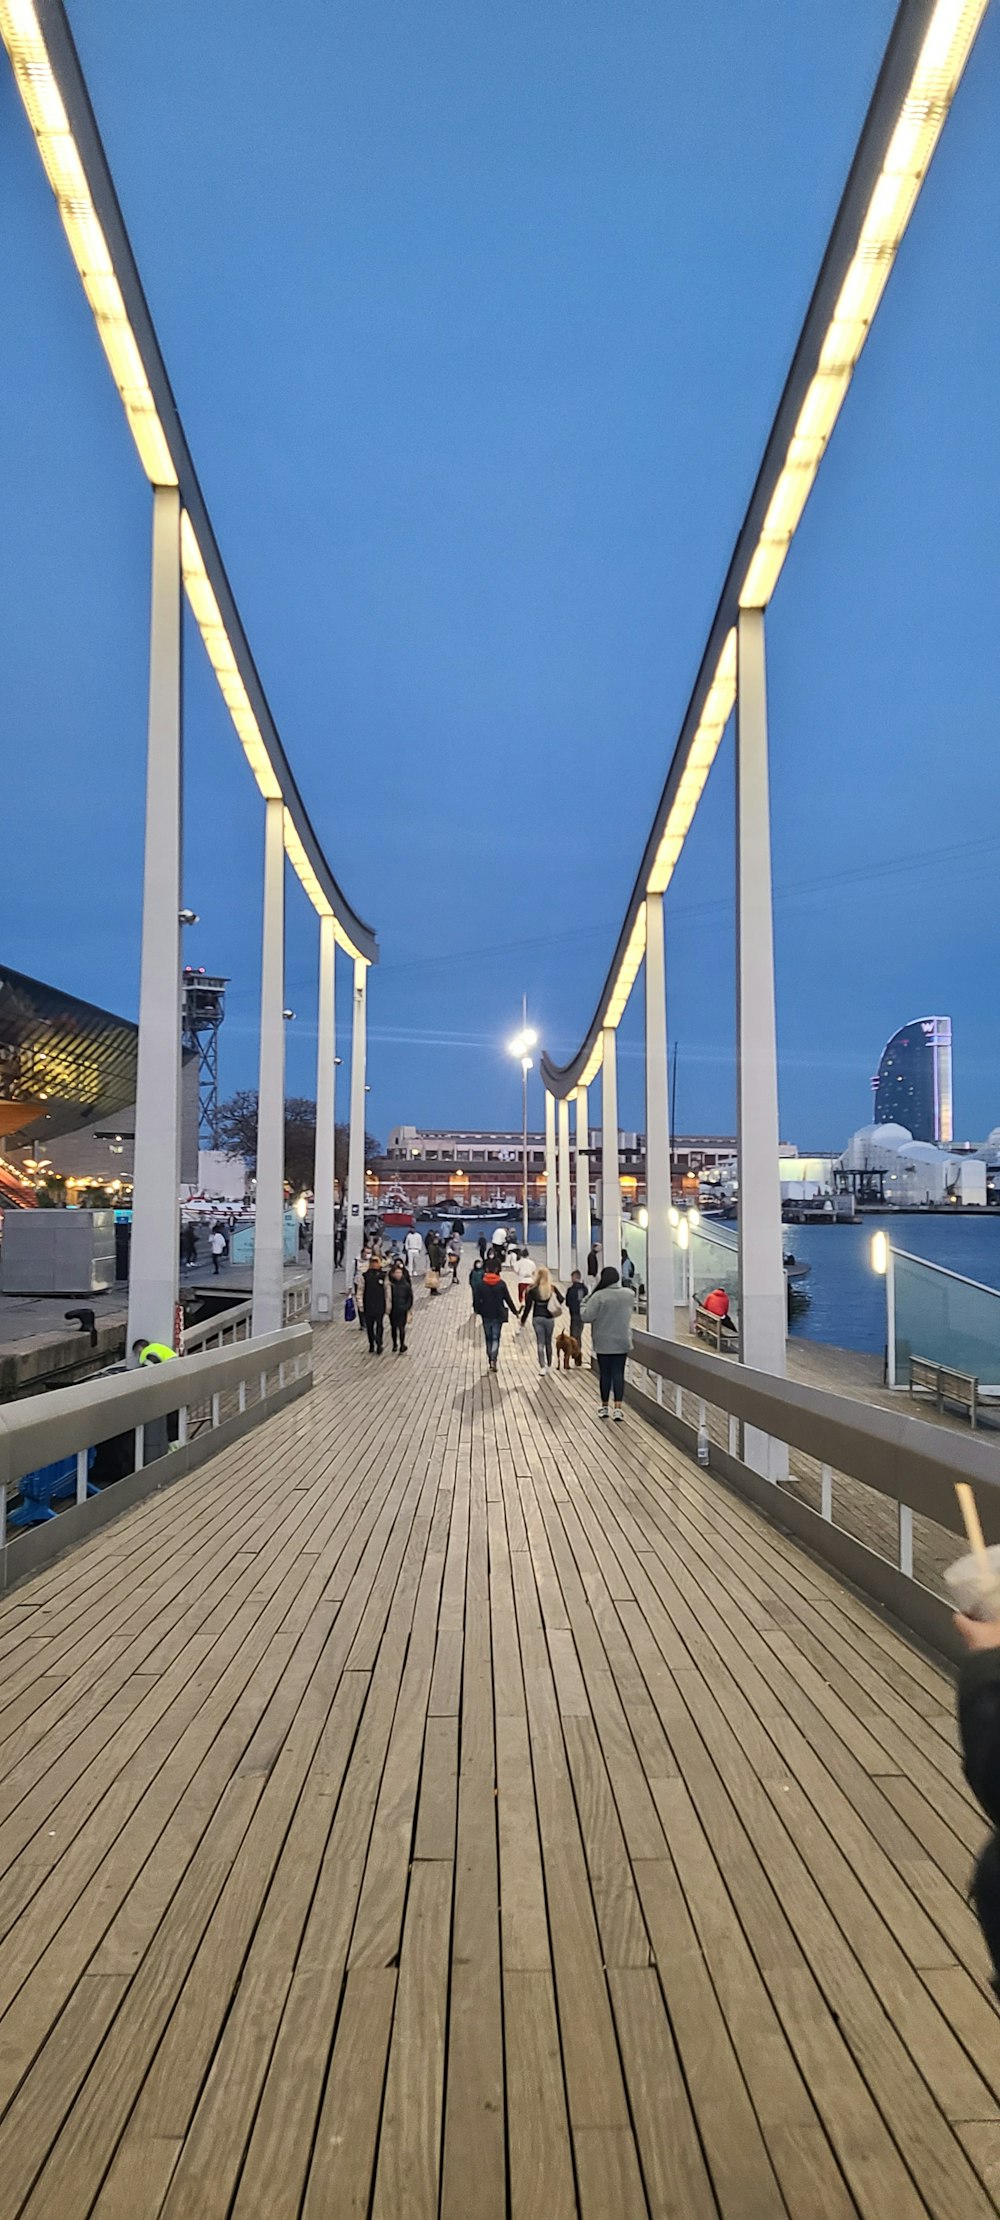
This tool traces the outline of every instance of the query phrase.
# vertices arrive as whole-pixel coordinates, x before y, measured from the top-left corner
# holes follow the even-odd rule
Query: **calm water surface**
[[[864,1351],[881,1351],[885,1345],[885,1282],[871,1271],[870,1259],[871,1235],[884,1228],[893,1247],[945,1267],[992,1288],[1000,1289],[1000,1210],[974,1216],[906,1215],[870,1216],[852,1225],[786,1227],[786,1247],[811,1264],[809,1305],[792,1318],[792,1335]]]

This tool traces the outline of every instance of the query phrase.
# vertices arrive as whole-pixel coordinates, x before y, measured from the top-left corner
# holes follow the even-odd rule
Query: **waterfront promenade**
[[[1000,2040],[964,1882],[984,1826],[960,1779],[949,1677],[640,1419],[602,1427],[587,1373],[538,1377],[532,1337],[506,1331],[498,1380],[490,1381],[462,1287],[417,1304],[410,1355],[369,1357],[358,1329],[337,1324],[319,1344],[315,1392],[13,1593],[0,1610],[0,2220],[319,2220],[369,2214],[452,2220],[770,2220],[844,2216],[986,2220],[1000,2187]]]

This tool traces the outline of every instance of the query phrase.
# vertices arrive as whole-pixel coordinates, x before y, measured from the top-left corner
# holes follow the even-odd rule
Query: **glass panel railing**
[[[896,1384],[901,1387],[909,1385],[911,1357],[919,1357],[974,1375],[984,1387],[1000,1386],[1000,1293],[896,1249],[892,1253]]]
[[[737,1320],[739,1313],[739,1265],[736,1236],[716,1227],[708,1228],[703,1223],[690,1233],[690,1278],[691,1292],[695,1301],[702,1302],[708,1293],[717,1288],[723,1289],[729,1297],[731,1315]]]

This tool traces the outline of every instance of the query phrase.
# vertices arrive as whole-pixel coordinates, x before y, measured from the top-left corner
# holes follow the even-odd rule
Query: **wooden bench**
[[[979,1399],[979,1382],[977,1377],[954,1367],[921,1357],[911,1355],[909,1389],[911,1397],[915,1391],[934,1394],[937,1410],[942,1411],[945,1401],[958,1404],[968,1411],[972,1428],[976,1428]]]
[[[709,1342],[720,1354],[726,1348],[732,1346],[735,1339],[735,1329],[732,1319],[727,1315],[720,1316],[696,1302],[694,1320],[694,1333]]]

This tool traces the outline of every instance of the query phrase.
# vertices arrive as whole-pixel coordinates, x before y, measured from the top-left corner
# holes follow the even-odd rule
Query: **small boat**
[[[400,1190],[390,1191],[380,1206],[380,1215],[384,1227],[412,1228],[415,1222],[414,1213],[404,1193]]]

